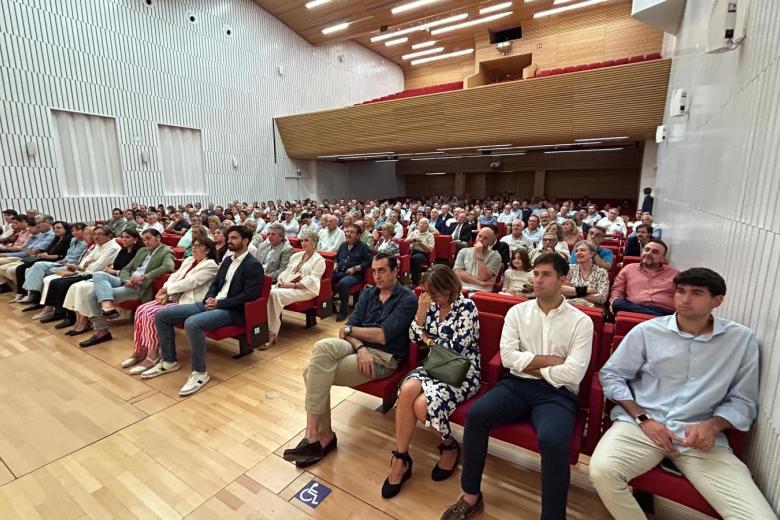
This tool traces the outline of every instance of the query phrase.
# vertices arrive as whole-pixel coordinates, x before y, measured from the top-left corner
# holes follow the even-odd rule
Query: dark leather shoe
[[[62,329],[72,327],[75,323],[75,321],[67,319],[65,319],[56,325],[55,324],[55,329]]]
[[[93,335],[90,338],[79,343],[79,346],[83,348],[89,347],[112,340],[112,336],[110,332],[102,336]]]
[[[64,316],[60,313],[59,315],[55,313],[48,317],[40,320],[40,323],[49,323],[57,321],[62,320]]]
[[[295,448],[287,449],[283,452],[283,459],[289,462],[305,461],[317,457],[322,458],[323,449],[319,441],[311,442],[304,437]]]
[[[117,318],[120,314],[116,309],[110,309],[112,310],[102,312],[103,317],[109,320]]]
[[[88,325],[85,329],[79,330],[74,329],[69,331],[65,333],[65,335],[70,336],[75,336],[79,335],[92,331],[92,327]]]
[[[347,317],[346,314],[338,314],[336,318],[336,321],[339,322],[346,320]]]
[[[438,444],[438,448],[440,455],[445,451],[457,450],[457,454],[456,461],[452,469],[447,470],[440,467],[437,463],[433,469],[431,476],[432,480],[437,482],[445,480],[453,474],[458,465],[457,461],[460,457],[460,446],[457,441],[453,438],[453,442],[449,445],[442,443]]]
[[[39,303],[35,303],[35,304],[30,305],[22,309],[22,312],[29,312],[38,310],[43,308],[45,306]]]
[[[389,482],[389,478],[386,478],[381,489],[381,493],[383,498],[387,499],[395,497],[401,490],[403,485],[412,475],[413,460],[411,458],[408,453],[400,453],[394,450],[392,451],[391,464],[393,459],[401,459],[407,466],[400,482],[396,484],[392,484]]]
[[[335,433],[334,436],[330,442],[323,448],[320,456],[316,456],[309,459],[304,460],[295,462],[296,467],[301,468],[306,468],[310,466],[315,464],[321,460],[326,456],[337,448],[337,439]]]
[[[466,520],[480,513],[484,510],[484,503],[482,494],[480,494],[477,502],[473,505],[468,504],[461,496],[457,503],[449,507],[441,516],[441,520]]]

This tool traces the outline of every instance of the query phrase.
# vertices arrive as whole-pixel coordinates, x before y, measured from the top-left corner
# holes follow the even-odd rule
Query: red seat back
[[[479,312],[480,333],[478,343],[479,343],[480,357],[483,374],[483,381],[490,384],[495,384],[496,381],[488,381],[485,371],[489,363],[500,350],[500,341],[504,323],[504,317],[500,315],[486,312]]]
[[[505,316],[509,309],[516,304],[521,303],[528,300],[525,298],[512,296],[510,295],[498,294],[485,291],[478,291],[470,297],[475,303],[480,313],[486,312],[502,316]]]

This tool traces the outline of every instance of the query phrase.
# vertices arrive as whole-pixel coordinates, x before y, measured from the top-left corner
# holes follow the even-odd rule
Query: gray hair
[[[268,225],[267,225],[266,229],[270,231],[271,230],[275,230],[279,232],[283,237],[286,237],[286,231],[284,227],[281,223],[275,222]]]
[[[595,255],[597,251],[596,246],[592,243],[586,240],[580,240],[575,243],[573,250],[576,250],[579,246],[583,245],[587,247],[591,253]]]
[[[302,239],[306,239],[313,243],[314,247],[316,248],[319,238],[318,234],[315,232],[310,230],[306,230],[301,233],[300,232],[299,238]]]

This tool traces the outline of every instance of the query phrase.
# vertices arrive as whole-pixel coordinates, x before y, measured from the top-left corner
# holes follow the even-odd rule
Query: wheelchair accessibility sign
[[[296,496],[296,498],[307,505],[312,508],[317,508],[333,490],[314,480],[311,480]]]

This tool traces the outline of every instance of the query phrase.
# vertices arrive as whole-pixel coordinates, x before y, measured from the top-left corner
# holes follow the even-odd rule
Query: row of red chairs
[[[618,313],[614,326],[604,322],[603,315],[597,308],[577,307],[592,318],[594,326],[593,351],[587,372],[581,383],[578,396],[579,409],[568,461],[573,465],[578,462],[580,454],[591,455],[602,435],[610,425],[607,408],[598,376],[598,371],[631,328],[653,316],[634,313]],[[504,323],[504,317],[510,308],[526,299],[486,292],[478,292],[471,296],[479,311],[480,329],[479,345],[482,364],[482,387],[476,396],[458,406],[450,419],[455,423],[464,427],[468,411],[474,403],[497,383],[503,370],[500,355],[500,338]],[[634,489],[669,499],[714,517],[716,513],[687,479],[668,473],[659,466],[632,480],[630,484]],[[383,402],[381,410],[385,413],[393,407],[396,399],[398,386],[410,369],[416,366],[422,356],[419,346],[415,343],[410,343],[409,356],[394,374],[386,378],[359,385],[355,389],[381,398]],[[540,451],[531,421],[494,428],[490,436],[536,453]],[[727,433],[731,445],[737,455],[742,455],[745,445],[745,434],[732,430]]]
[[[391,100],[418,96],[423,95],[445,92],[459,90],[463,89],[463,84],[462,80],[457,82],[453,82],[406,90],[366,101],[360,104],[366,104]]]
[[[631,57],[579,65],[545,70],[539,72],[534,76],[536,78],[583,71],[615,66],[654,60],[663,58],[659,52],[645,55],[637,55]]]

